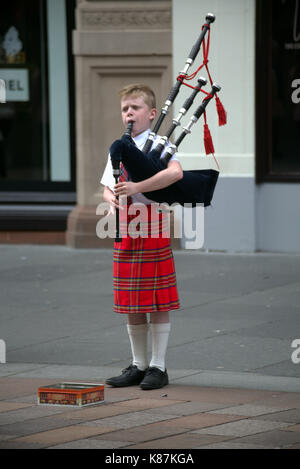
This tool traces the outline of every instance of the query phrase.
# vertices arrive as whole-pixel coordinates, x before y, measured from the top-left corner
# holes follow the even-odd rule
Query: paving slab
[[[63,427],[37,433],[25,436],[11,440],[12,443],[19,444],[38,444],[42,447],[46,448],[52,446],[56,444],[61,444],[67,442],[74,441],[108,432],[112,431],[112,427],[95,427],[84,425],[72,425],[74,426]]]
[[[130,441],[126,442],[122,441],[111,440],[103,440],[92,438],[83,439],[69,442],[69,443],[55,445],[47,448],[48,449],[56,449],[54,450],[63,449],[82,449],[80,450],[87,449],[115,449],[122,448],[125,446],[130,445]]]
[[[212,426],[208,429],[195,430],[195,433],[231,436],[243,436],[260,433],[266,432],[271,430],[284,428],[287,429],[290,425],[289,423],[285,422],[265,421],[261,420],[249,419],[244,419],[236,422],[231,422],[224,424],[216,426]]]
[[[228,449],[235,450],[233,449],[244,450],[255,449],[259,450],[266,449],[273,449],[275,448],[271,445],[267,446],[268,445],[263,445],[247,443],[239,443],[234,440],[230,439],[229,441],[223,441],[219,443],[215,443],[201,446],[196,449],[208,449],[212,450],[219,449]]]
[[[292,418],[293,415],[297,422],[300,417],[299,413],[296,409],[288,410],[287,412],[281,411],[283,412],[278,412],[278,408],[274,408],[266,406],[249,404],[244,404],[237,406],[231,407],[227,407],[223,409],[213,410],[209,412],[211,413],[236,415],[252,417],[264,416],[260,418],[264,419],[262,420],[268,419],[277,421],[277,416],[280,416],[280,420],[282,420],[284,416]],[[285,419],[284,422],[288,422]]]
[[[294,423],[298,423],[300,420],[300,409],[295,409],[283,410],[283,408],[280,412],[274,410],[273,408],[273,412],[269,414],[265,413],[262,417],[257,416],[258,419],[269,420],[281,421],[285,422]],[[287,430],[291,431],[293,429],[289,426]]]
[[[85,425],[93,426],[98,426],[102,427],[103,425],[107,426],[111,426],[115,429],[127,429],[139,426],[142,422],[144,426],[144,424],[156,422],[161,422],[165,420],[171,419],[175,419],[175,416],[166,414],[162,415],[152,414],[152,412],[143,411],[144,410],[137,412],[135,411],[121,415],[111,417],[107,417],[95,420],[91,422],[86,422]]]
[[[287,431],[300,432],[300,424],[296,424],[298,425],[294,425],[290,426],[286,429]]]
[[[209,435],[199,435],[188,433],[183,434],[185,435],[176,435],[168,437],[163,438],[159,438],[154,441],[151,441],[128,446],[124,447],[124,449],[176,449],[178,452],[178,449],[187,449],[196,448],[199,446],[218,441],[222,441],[226,440],[226,437],[215,436]]]
[[[265,448],[269,448],[272,447],[273,449],[284,448],[289,448],[293,445],[300,444],[300,434],[296,432],[286,431],[285,427],[284,429],[262,432],[253,435],[249,435],[238,439],[239,440],[232,440],[233,443],[245,444],[249,445],[250,444],[261,445]]]
[[[97,436],[96,438],[102,440],[107,440],[107,439],[119,441],[124,441],[124,447],[130,444],[152,441],[172,435],[176,435],[179,434],[183,435],[188,432],[190,432],[188,428],[175,425],[168,425],[162,426],[160,420],[159,422],[151,423],[145,425],[141,425],[136,427],[117,430],[111,433],[104,435]]]

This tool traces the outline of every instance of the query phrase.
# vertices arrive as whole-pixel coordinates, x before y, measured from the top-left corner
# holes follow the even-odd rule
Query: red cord
[[[199,89],[199,88],[188,84],[183,81],[189,81],[194,79],[198,74],[203,67],[205,67],[207,71],[211,85],[213,84],[212,80],[208,67],[208,58],[210,43],[210,28],[208,28],[208,33],[207,44],[204,36],[203,41],[203,61],[201,65],[199,66],[197,70],[190,75],[178,75],[177,80],[181,81],[181,83],[193,89]],[[202,90],[201,90],[203,93],[208,94],[208,93]],[[202,28],[203,30],[204,26],[209,26],[204,24]]]
[[[205,67],[208,75],[211,86],[213,85],[213,81],[208,67],[208,59],[210,44],[210,28],[209,24],[204,24],[202,27],[202,31],[205,26],[209,27],[208,28],[207,43],[204,36],[202,44],[203,46],[203,61],[196,71],[189,75],[179,74],[176,79],[184,85],[192,89],[196,89],[200,91],[206,95],[203,101],[213,97],[210,93],[205,91],[201,89],[197,86],[193,86],[185,82],[192,80],[196,77],[202,68]],[[210,132],[207,124],[206,113],[204,110],[204,142],[206,154],[212,154],[216,164],[220,171],[220,168],[214,154],[214,148]],[[227,124],[227,114],[221,102],[216,93],[215,95],[216,103],[219,120],[219,126]]]

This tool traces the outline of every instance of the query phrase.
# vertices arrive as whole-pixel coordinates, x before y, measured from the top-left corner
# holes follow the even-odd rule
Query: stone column
[[[100,218],[95,209],[102,200],[103,189],[100,180],[106,164],[109,146],[115,139],[120,137],[124,131],[120,115],[120,107],[118,89],[132,82],[143,82],[149,84],[157,94],[157,106],[161,107],[172,86],[172,36],[171,1],[141,1],[87,2],[83,0],[77,2],[76,15],[76,29],[73,36],[73,46],[76,68],[76,134],[77,172],[77,207],[69,214],[66,240],[69,246],[80,248],[93,247],[112,247],[112,239],[99,239],[96,234],[96,225]]]

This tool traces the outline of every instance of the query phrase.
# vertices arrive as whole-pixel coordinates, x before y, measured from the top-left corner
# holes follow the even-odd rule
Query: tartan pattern
[[[176,280],[175,266],[167,229],[167,214],[159,213],[148,204],[147,211],[142,213],[147,216],[141,219],[139,230],[139,236],[134,238],[130,234],[124,237],[124,229],[137,214],[128,216],[128,208],[130,204],[120,211],[121,235],[123,226],[122,243],[114,243],[113,269],[114,281],[114,311],[120,313],[151,313],[157,311],[168,311],[180,308]],[[126,170],[121,176],[126,178]]]
[[[120,171],[119,182],[124,182],[128,181],[129,177],[128,179],[128,174],[122,162],[120,164]]]
[[[174,261],[172,252],[170,246],[170,240],[165,238],[135,238],[127,237],[122,239],[121,244],[115,243],[114,250],[114,311],[120,313],[149,313],[157,311],[169,311],[180,307],[178,296]]]
[[[126,205],[125,201],[122,205],[123,208],[120,212],[119,218],[120,226],[120,232],[122,237],[130,236],[132,238],[142,237],[145,238],[151,237],[152,238],[170,238],[170,226],[169,219],[170,213],[161,213],[159,210],[159,204],[155,203],[148,205],[137,203],[132,204],[130,199]]]

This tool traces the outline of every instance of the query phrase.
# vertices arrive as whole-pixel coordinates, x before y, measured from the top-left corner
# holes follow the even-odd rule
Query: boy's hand
[[[126,201],[123,201],[121,197],[119,200],[115,197],[111,199],[110,204],[110,208],[106,216],[108,217],[115,214],[116,208],[121,209],[119,210],[124,210],[123,204],[124,206],[125,202]]]
[[[128,197],[138,193],[137,185],[138,184],[131,181],[127,181],[129,182],[121,182],[117,183],[114,187],[114,194],[118,196],[125,195]]]
[[[124,201],[122,201],[122,198],[118,200],[116,196],[109,188],[105,188],[104,192],[103,199],[110,204],[110,207],[109,211],[106,216],[114,215],[115,213],[115,209],[118,208],[123,210],[122,204],[123,205],[124,205]]]

